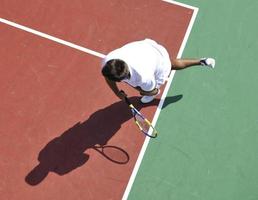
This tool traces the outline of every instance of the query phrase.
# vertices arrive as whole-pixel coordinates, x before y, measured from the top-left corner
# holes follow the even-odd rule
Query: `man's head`
[[[121,80],[130,78],[130,74],[128,66],[125,62],[119,59],[111,59],[113,60],[109,60],[104,66],[102,70],[102,72],[103,76],[104,76],[110,80],[118,82],[122,81]]]

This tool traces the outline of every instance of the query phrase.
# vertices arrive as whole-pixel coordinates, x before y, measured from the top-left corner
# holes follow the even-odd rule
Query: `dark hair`
[[[105,64],[102,70],[102,75],[113,81],[115,81],[119,82],[125,78],[128,74],[128,67],[126,63],[122,60],[118,59],[111,59]]]

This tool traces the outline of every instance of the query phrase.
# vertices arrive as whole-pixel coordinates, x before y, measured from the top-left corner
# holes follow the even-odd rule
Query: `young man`
[[[118,97],[123,100],[126,95],[124,92],[120,91],[117,85],[117,82],[123,82],[127,83],[139,91],[142,96],[141,101],[143,103],[149,103],[159,94],[159,90],[160,86],[164,84],[170,74],[171,70],[179,70],[198,65],[207,66],[213,68],[215,67],[215,61],[213,58],[191,59],[176,59],[170,60],[169,54],[165,48],[153,40],[149,39],[145,39],[145,40],[133,42],[126,44],[126,45],[111,52],[104,58],[102,66],[102,74],[105,78],[108,85],[115,94]]]

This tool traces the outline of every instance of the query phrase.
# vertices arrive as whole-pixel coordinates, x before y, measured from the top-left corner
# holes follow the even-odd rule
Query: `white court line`
[[[148,145],[151,139],[150,137],[146,137],[143,145],[141,149],[140,153],[138,157],[132,173],[123,196],[122,200],[127,200],[132,187],[139,169]],[[181,57],[187,41],[189,37],[191,31],[198,12],[198,8],[196,7],[189,6],[185,4],[180,3],[170,0],[161,0],[163,1],[174,4],[191,9],[193,10],[193,14],[189,24],[179,51],[177,55],[177,59]],[[166,97],[171,84],[174,76],[175,75],[175,71],[173,69],[170,76],[163,93],[153,119],[152,123],[155,127],[159,114],[160,116],[160,113]]]
[[[38,31],[24,26],[10,21],[2,18],[0,18],[0,22],[22,30],[36,35],[53,41],[70,47],[81,51],[98,57],[103,58],[105,57],[105,55],[95,51],[80,46],[64,40],[60,39],[44,33]]]
[[[195,10],[197,9],[198,11],[198,8],[193,6],[192,6],[182,3],[172,0],[162,0],[162,1],[177,5],[183,7],[190,9]]]

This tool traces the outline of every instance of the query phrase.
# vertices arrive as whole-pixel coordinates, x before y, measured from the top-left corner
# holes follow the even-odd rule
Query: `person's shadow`
[[[30,185],[36,185],[43,181],[49,172],[54,172],[60,175],[66,174],[86,163],[89,158],[88,154],[84,153],[87,149],[92,148],[97,145],[105,145],[114,135],[120,128],[123,123],[133,117],[125,102],[119,101],[105,108],[99,110],[94,113],[85,121],[83,123],[79,122],[67,130],[59,136],[50,141],[40,152],[38,156],[39,164],[33,169],[28,174],[25,178],[25,181]],[[136,96],[129,99],[135,106],[139,110],[146,105],[138,104],[139,100]],[[173,103],[176,99],[173,97],[166,97],[166,107],[169,103]],[[160,100],[156,100],[146,106],[157,105]]]

